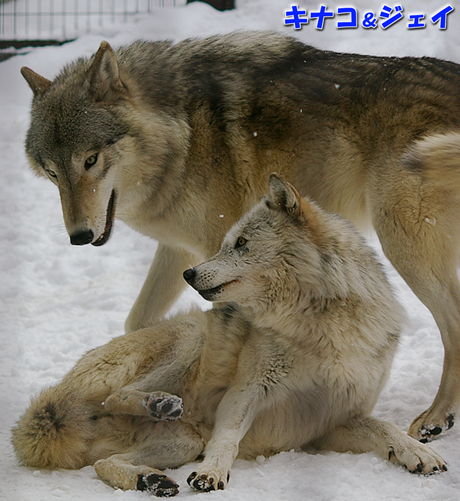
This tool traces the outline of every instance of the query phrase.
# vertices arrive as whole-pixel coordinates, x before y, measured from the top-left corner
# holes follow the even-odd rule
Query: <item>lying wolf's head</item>
[[[65,224],[72,244],[81,245],[86,244],[103,245],[110,236],[115,215],[132,225],[141,204],[147,196],[155,196],[155,187],[151,181],[160,177],[166,158],[170,161],[176,155],[183,154],[169,144],[170,138],[178,135],[177,122],[173,123],[160,112],[156,114],[149,113],[129,69],[123,67],[119,61],[133,60],[133,53],[124,58],[123,50],[116,55],[108,43],[103,42],[95,55],[89,59],[82,58],[69,65],[52,82],[25,67],[21,71],[34,94],[30,125],[26,140],[26,152],[32,167],[38,175],[48,177],[59,188]]]
[[[206,300],[236,302],[244,306],[250,306],[259,310],[282,303],[292,304],[300,299],[300,295],[320,298],[329,296],[334,297],[347,294],[347,266],[343,262],[341,254],[343,247],[351,245],[359,238],[347,222],[320,209],[315,203],[301,197],[295,188],[276,174],[271,174],[269,186],[270,192],[269,197],[263,197],[259,203],[233,226],[226,236],[219,253],[206,262],[184,272],[184,277]]]

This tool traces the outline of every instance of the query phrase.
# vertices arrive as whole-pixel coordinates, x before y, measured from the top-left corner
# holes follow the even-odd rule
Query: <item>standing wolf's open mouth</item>
[[[116,201],[116,194],[115,190],[113,190],[107,207],[106,224],[103,232],[97,240],[91,243],[94,246],[101,246],[105,244],[109,240],[114,221]]]

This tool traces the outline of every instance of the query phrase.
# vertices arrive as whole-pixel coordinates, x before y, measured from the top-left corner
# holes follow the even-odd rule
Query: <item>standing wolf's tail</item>
[[[91,414],[81,400],[67,392],[63,392],[62,387],[56,386],[45,390],[36,398],[32,399],[31,404],[12,431],[12,441],[17,456],[21,463],[28,466],[53,469],[57,468],[78,469],[86,465],[85,458],[86,443],[91,434]]]
[[[429,181],[434,185],[444,189],[456,193],[460,198],[460,131],[443,134],[439,134],[428,136],[418,141],[412,146],[404,157],[403,162],[406,168],[415,173],[420,175],[423,179]]]

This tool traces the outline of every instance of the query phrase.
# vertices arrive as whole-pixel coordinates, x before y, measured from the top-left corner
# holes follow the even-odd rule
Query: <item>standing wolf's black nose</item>
[[[190,283],[193,279],[194,278],[196,273],[193,267],[183,272],[183,276],[186,281],[190,284]]]
[[[84,245],[88,244],[92,242],[94,238],[94,234],[92,230],[84,230],[86,231],[81,231],[70,235],[70,241],[72,245]]]

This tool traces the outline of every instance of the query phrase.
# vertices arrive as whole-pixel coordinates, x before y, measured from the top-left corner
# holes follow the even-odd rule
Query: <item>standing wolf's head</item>
[[[127,94],[118,74],[117,66],[110,48],[102,45],[93,61],[82,70],[83,60],[64,71],[53,83],[27,68],[22,68],[21,72],[34,93],[31,122],[26,141],[26,151],[31,165],[38,174],[47,177],[59,187],[65,223],[72,244],[80,245],[84,244],[103,245],[110,235],[116,208],[117,194],[112,166],[118,160],[120,145],[127,133],[127,125],[113,113],[113,108],[119,106],[122,101],[127,99]]]
[[[167,159],[182,154],[170,145],[169,138],[177,135],[178,120],[174,123],[163,114],[149,112],[128,66],[136,58],[128,50],[136,51],[136,47],[115,53],[107,42],[103,42],[95,55],[89,59],[82,58],[69,65],[52,82],[25,67],[21,71],[34,94],[30,125],[26,140],[26,152],[32,167],[37,174],[47,177],[59,187],[65,225],[72,244],[79,245],[88,244],[103,245],[110,236],[115,215],[132,224],[147,196],[155,196],[155,182]]]
[[[351,292],[366,295],[373,291],[385,290],[382,284],[386,279],[372,252],[349,222],[338,216],[326,212],[313,202],[302,197],[294,187],[276,174],[271,174],[269,185],[269,196],[265,197],[236,223],[226,235],[220,251],[209,260],[184,272],[184,279],[206,299],[213,301],[235,302],[260,312],[293,306],[314,300],[319,301],[344,298]],[[373,270],[372,276],[366,273],[366,267]]]

